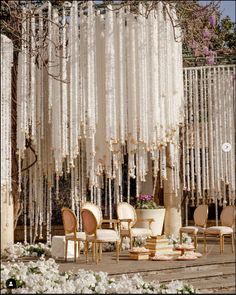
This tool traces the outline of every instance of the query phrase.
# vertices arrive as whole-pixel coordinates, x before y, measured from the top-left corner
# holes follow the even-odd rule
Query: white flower
[[[35,262],[31,261],[26,264],[22,262],[18,263],[13,263],[9,262],[2,267],[1,274],[1,293],[7,293],[5,283],[8,278],[13,277],[24,283],[23,287],[13,290],[12,293],[15,294],[43,293],[48,294],[77,294],[81,293],[100,294],[122,294],[133,293],[137,294],[150,293],[156,294],[157,293],[193,293],[197,291],[191,286],[179,281],[174,281],[161,287],[158,282],[145,282],[139,274],[137,274],[129,278],[127,275],[123,275],[118,279],[110,278],[106,272],[96,272],[84,270],[80,270],[75,274],[71,273],[65,273],[63,274],[59,272],[59,265],[52,259],[45,260],[45,258],[42,258]]]
[[[175,246],[179,244],[180,244],[180,238],[179,236],[171,235],[167,237],[169,241],[169,243],[174,245]],[[188,244],[188,245],[192,244],[192,240],[190,236],[188,234],[184,233],[182,235],[182,244]]]
[[[42,252],[43,252],[44,255],[49,256],[51,255],[51,249],[48,245],[41,243],[36,244],[32,245],[28,244],[24,244],[17,242],[19,243],[13,244],[9,244],[9,246],[1,253],[2,257],[6,258],[12,261],[13,261],[21,257],[35,257]]]

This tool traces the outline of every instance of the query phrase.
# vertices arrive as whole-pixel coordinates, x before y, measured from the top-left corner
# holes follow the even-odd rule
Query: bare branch
[[[30,148],[30,149],[33,153],[35,157],[35,160],[28,166],[22,169],[21,172],[23,172],[31,168],[37,161],[38,157],[36,153],[31,144],[31,140],[26,140],[26,147],[29,148]]]

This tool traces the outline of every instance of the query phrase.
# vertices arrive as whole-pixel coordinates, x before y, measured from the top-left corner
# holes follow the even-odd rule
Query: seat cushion
[[[97,233],[97,239],[98,241],[107,242],[115,242],[120,240],[119,234],[115,230],[109,229],[98,229],[96,233]],[[87,237],[88,241],[92,241],[95,240],[95,235],[92,235]]]
[[[98,229],[97,232],[97,240],[106,241],[119,241],[119,235],[117,231],[109,229]]]
[[[76,234],[76,238],[81,240],[84,241],[86,240],[86,236],[85,232],[77,232]],[[72,233],[68,234],[66,236],[67,240],[69,238],[70,239],[71,237],[71,240],[74,236],[74,234]]]
[[[180,230],[180,232],[184,233],[195,234],[200,233],[204,233],[205,229],[205,228],[200,227],[196,226],[184,226],[186,227],[181,227]]]
[[[229,234],[233,233],[233,229],[231,227],[223,226],[211,226],[213,227],[206,228],[205,233],[206,234],[218,235]]]

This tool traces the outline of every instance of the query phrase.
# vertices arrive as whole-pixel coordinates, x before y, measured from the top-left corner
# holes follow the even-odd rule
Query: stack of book
[[[134,260],[149,260],[149,258],[150,252],[146,252],[145,254],[145,252],[141,253],[142,252],[136,253],[138,252],[134,253],[136,252],[130,252],[130,258]]]
[[[145,246],[150,252],[151,253],[150,256],[154,256],[158,254],[173,254],[173,244],[170,244],[169,240],[167,239],[165,235],[161,236],[152,236],[146,240],[146,242]]]
[[[150,251],[145,247],[134,247],[129,251],[131,259],[138,260],[149,260]]]

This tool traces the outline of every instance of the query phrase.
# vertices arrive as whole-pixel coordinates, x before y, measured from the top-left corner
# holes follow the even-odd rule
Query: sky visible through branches
[[[220,5],[220,9],[222,13],[222,17],[224,17],[228,16],[232,19],[231,20],[235,22],[235,16],[236,4],[234,0],[230,0],[228,1],[222,0],[224,1],[221,1]],[[205,5],[206,4],[211,1],[199,1],[200,3]]]

